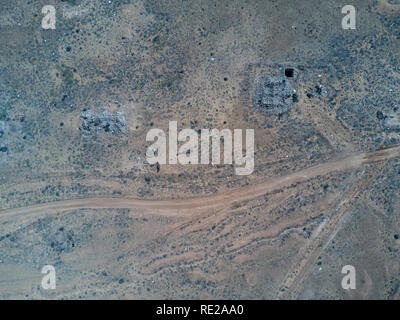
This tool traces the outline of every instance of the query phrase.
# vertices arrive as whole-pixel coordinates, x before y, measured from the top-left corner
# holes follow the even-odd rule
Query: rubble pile
[[[107,132],[120,135],[126,133],[126,118],[124,114],[120,112],[116,112],[114,115],[108,112],[97,113],[90,110],[81,112],[80,117],[82,121],[82,125],[79,129],[83,135],[88,135],[101,132]]]

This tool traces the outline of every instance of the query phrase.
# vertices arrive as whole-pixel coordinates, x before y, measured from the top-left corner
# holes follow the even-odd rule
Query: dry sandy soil
[[[354,0],[351,4],[357,8],[357,30],[342,30],[342,2],[335,0],[263,0],[245,1],[223,0],[151,0],[97,1],[86,0],[10,1],[0,0],[0,249],[0,299],[386,299],[400,299],[400,68],[400,2],[396,0]],[[233,165],[149,165],[146,161],[146,134],[152,127],[167,130],[169,121],[178,121],[178,128],[255,129],[255,169],[250,176],[237,176]],[[259,108],[254,98],[258,80],[265,76],[282,77],[296,90],[296,97],[282,114]],[[124,115],[124,128],[120,133],[98,125],[91,131],[81,116],[88,111],[98,115]],[[57,284],[55,291],[41,288],[43,265],[54,265]],[[354,265],[356,272],[356,290],[344,290],[341,285],[344,265]],[[49,4],[56,8],[56,29],[43,29],[41,8]],[[285,75],[286,68],[295,68],[293,77]]]

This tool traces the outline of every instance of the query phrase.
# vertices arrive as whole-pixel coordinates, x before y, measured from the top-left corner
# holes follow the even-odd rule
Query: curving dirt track
[[[0,210],[0,217],[7,217],[25,215],[32,215],[46,213],[88,208],[96,209],[105,208],[146,208],[156,210],[163,215],[172,216],[181,215],[183,210],[190,210],[196,208],[201,208],[212,207],[255,198],[277,189],[285,187],[336,171],[342,171],[360,168],[362,165],[375,162],[391,160],[400,157],[400,145],[385,149],[381,149],[367,153],[354,154],[346,157],[305,169],[252,186],[247,186],[218,194],[179,200],[145,200],[126,197],[122,198],[112,197],[87,198],[59,201],[44,203],[25,207]]]

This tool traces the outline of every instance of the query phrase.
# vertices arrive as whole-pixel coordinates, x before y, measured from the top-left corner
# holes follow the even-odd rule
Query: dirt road
[[[242,187],[218,194],[200,197],[196,197],[179,200],[145,200],[126,197],[122,198],[112,197],[88,198],[58,201],[18,208],[6,209],[0,211],[0,217],[7,217],[25,215],[31,215],[87,208],[99,209],[102,208],[147,208],[158,212],[163,215],[172,216],[181,215],[183,211],[187,211],[196,208],[203,208],[221,205],[225,206],[231,203],[255,198],[277,189],[285,187],[336,171],[343,171],[360,168],[364,164],[394,159],[400,157],[400,146],[388,148],[367,153],[356,154],[305,169],[255,185]]]

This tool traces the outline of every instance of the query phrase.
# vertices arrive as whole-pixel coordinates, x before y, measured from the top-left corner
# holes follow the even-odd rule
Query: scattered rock
[[[385,114],[382,113],[383,118],[379,120],[383,120],[384,121],[384,125],[387,130],[394,131],[400,131],[400,113],[396,112],[387,112],[389,113]],[[378,114],[377,112],[377,116],[378,118]]]
[[[385,119],[385,117],[383,113],[381,112],[383,111],[377,111],[377,115],[376,113],[377,119],[381,120]]]
[[[321,96],[323,96],[327,94],[327,90],[324,86],[320,85],[316,85],[318,86],[315,86],[316,93]]]
[[[126,118],[124,114],[120,112],[116,112],[115,114],[107,113],[109,112],[96,113],[90,110],[88,110],[81,113],[80,117],[83,123],[79,129],[83,135],[89,135],[95,133],[103,132],[107,132],[120,135],[126,133]]]
[[[316,96],[325,96],[328,92],[328,91],[323,85],[319,84],[320,85],[316,85],[314,88],[310,88],[307,92],[306,94],[309,99],[313,98]]]
[[[57,253],[68,252],[72,251],[75,246],[74,233],[73,231],[69,231],[65,232],[64,229],[62,229],[53,234],[49,234],[47,237],[47,240],[50,247],[52,249]]]
[[[259,109],[264,110],[268,112],[281,114],[288,111],[293,104],[298,98],[291,83],[287,79],[285,76],[276,76],[264,75],[258,80],[256,84],[256,88],[254,98],[254,106]]]

